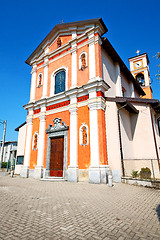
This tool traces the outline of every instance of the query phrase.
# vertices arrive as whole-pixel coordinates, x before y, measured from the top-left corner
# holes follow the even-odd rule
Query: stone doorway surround
[[[67,179],[68,175],[67,177],[67,142],[69,126],[66,125],[65,122],[62,122],[61,124],[62,119],[58,118],[53,119],[54,125],[53,127],[50,123],[46,131],[47,135],[47,155],[46,164],[46,168],[44,172],[43,178],[46,178],[50,177],[50,160],[51,142],[51,138],[54,138],[62,136],[64,137],[64,152],[63,169],[63,178],[66,179]]]

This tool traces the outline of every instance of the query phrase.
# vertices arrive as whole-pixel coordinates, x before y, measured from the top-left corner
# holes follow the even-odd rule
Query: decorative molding
[[[85,123],[82,123],[82,124],[79,129],[79,144],[83,146],[85,146],[89,144],[89,140],[88,127]],[[81,128],[85,127],[86,129],[86,133],[87,137],[86,135],[87,141],[84,145],[83,140],[83,129]]]
[[[71,115],[77,115],[77,112],[78,108],[76,107],[72,108],[69,109]]]
[[[47,127],[46,133],[51,133],[61,131],[68,130],[69,128],[70,127],[66,125],[65,122],[62,122],[62,125],[61,123],[62,119],[58,118],[56,118],[52,121],[54,122],[54,126],[52,128],[52,124],[49,124],[48,129]]]
[[[84,95],[86,96],[77,97],[77,102],[80,102],[85,101],[89,99],[89,95]]]
[[[33,114],[36,114],[41,112],[41,111],[40,107],[39,109],[35,109],[33,112]]]
[[[26,121],[27,125],[29,125],[33,124],[33,119],[31,118],[27,118]]]
[[[32,139],[32,150],[34,150],[34,151],[38,149],[38,143],[39,137],[37,132],[35,132]],[[35,149],[34,146],[35,136],[37,136],[37,147]]]
[[[46,107],[46,111],[47,111],[58,108],[66,106],[70,104],[70,100],[62,102],[55,104],[51,105]]]
[[[40,121],[46,121],[46,115],[40,115],[39,117]]]

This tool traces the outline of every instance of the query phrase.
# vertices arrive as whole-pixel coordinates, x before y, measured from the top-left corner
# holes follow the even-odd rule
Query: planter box
[[[156,181],[149,179],[151,180],[145,179],[132,178],[126,177],[122,177],[121,181],[123,182],[121,183],[125,183],[138,186],[142,186],[147,187],[156,188],[160,189],[160,181],[156,180]]]

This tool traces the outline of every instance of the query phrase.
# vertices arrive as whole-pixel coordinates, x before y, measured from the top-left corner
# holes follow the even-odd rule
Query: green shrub
[[[135,178],[139,177],[138,169],[137,171],[134,170],[133,169],[131,174],[133,178]]]
[[[2,162],[1,164],[1,168],[7,168],[7,162]]]
[[[147,167],[145,168],[141,168],[140,174],[140,178],[142,178],[146,179],[151,178],[151,170]]]

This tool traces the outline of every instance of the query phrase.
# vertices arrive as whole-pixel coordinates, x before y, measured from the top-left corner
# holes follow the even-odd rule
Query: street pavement
[[[9,176],[0,175],[0,240],[8,239],[12,240],[23,239],[29,240],[32,239],[39,240],[74,239],[91,240],[95,239],[116,240],[130,239],[137,240],[160,240],[160,190],[122,184],[116,184],[112,187],[100,184],[91,184],[84,182],[75,183],[63,182],[50,182],[31,179],[25,179],[18,177],[12,178]]]

